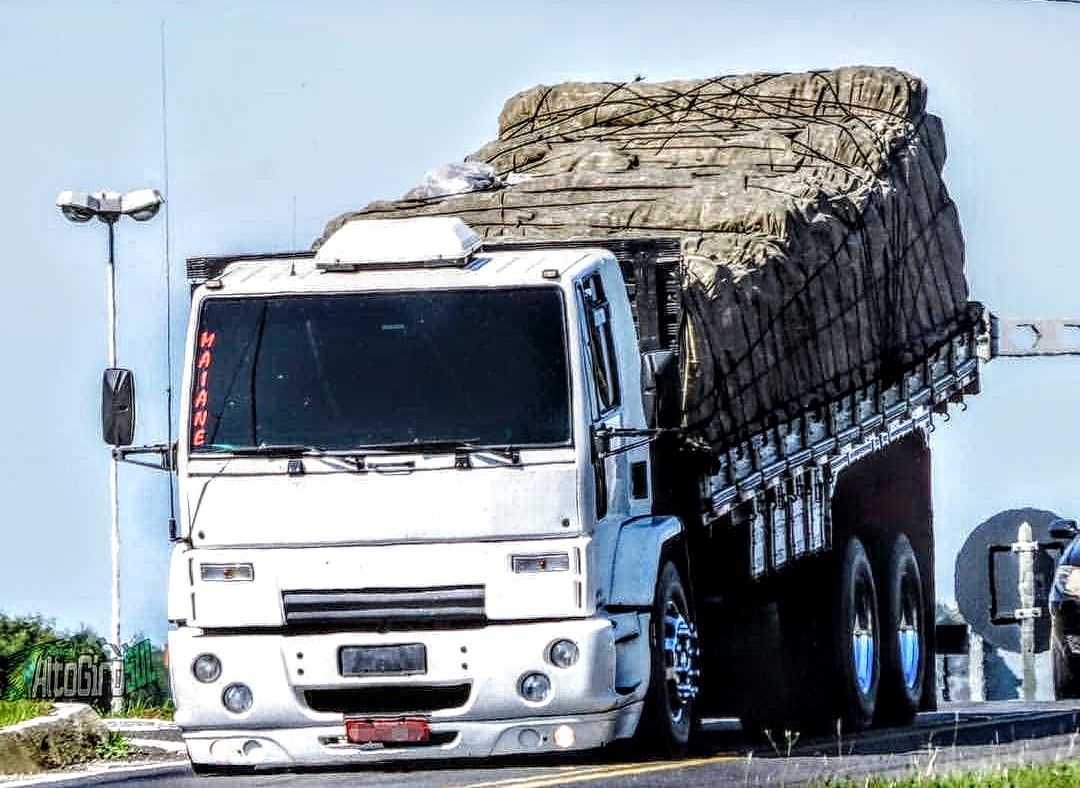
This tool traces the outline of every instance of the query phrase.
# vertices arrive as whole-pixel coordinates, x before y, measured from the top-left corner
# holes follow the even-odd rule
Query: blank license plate
[[[427,742],[431,736],[428,720],[421,718],[378,718],[374,719],[345,719],[346,739],[353,744],[363,744],[375,742],[394,743],[420,743]]]
[[[390,675],[422,674],[426,672],[426,648],[423,643],[380,646],[346,646],[341,648],[339,656],[341,676]]]

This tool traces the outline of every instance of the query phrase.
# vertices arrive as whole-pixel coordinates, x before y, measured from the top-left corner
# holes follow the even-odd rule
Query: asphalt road
[[[117,772],[50,783],[56,788],[66,785],[187,788],[191,786],[312,786],[333,785],[477,788],[545,788],[568,785],[596,786],[769,785],[795,786],[826,778],[848,777],[858,780],[872,774],[900,776],[914,772],[936,774],[953,769],[1080,758],[1080,703],[1019,704],[1015,702],[949,706],[948,710],[922,715],[913,727],[878,730],[856,736],[835,736],[760,744],[745,737],[734,722],[710,721],[699,736],[695,753],[679,761],[637,761],[616,750],[554,759],[516,758],[473,762],[423,763],[412,768],[398,765],[337,770],[315,770],[206,777],[195,777],[186,763],[162,764],[155,773]]]

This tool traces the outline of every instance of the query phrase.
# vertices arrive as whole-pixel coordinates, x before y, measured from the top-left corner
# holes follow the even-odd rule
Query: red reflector
[[[376,742],[403,743],[420,743],[429,741],[430,731],[428,720],[421,718],[377,718],[373,719],[345,719],[346,738],[350,743],[357,744]]]

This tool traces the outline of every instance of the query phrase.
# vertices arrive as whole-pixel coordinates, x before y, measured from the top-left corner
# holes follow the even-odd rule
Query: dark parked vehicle
[[[1080,697],[1080,531],[1075,520],[1061,520],[1053,524],[1050,534],[1056,539],[1061,539],[1067,542],[1061,556],[1050,593],[1050,609],[1052,624],[1050,646],[1055,695],[1059,699]]]

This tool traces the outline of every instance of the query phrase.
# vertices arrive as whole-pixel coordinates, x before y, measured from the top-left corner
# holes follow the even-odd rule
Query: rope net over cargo
[[[959,219],[941,177],[946,151],[941,121],[925,111],[926,89],[921,81],[891,68],[855,67],[798,74],[756,74],[659,83],[570,83],[532,88],[509,99],[499,117],[499,136],[459,164],[458,194],[422,186],[398,201],[376,202],[331,220],[317,245],[348,220],[455,214],[489,239],[676,236],[682,239],[684,320],[681,332],[684,422],[715,444],[728,445],[878,379],[891,382],[970,322]]]

